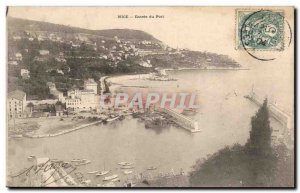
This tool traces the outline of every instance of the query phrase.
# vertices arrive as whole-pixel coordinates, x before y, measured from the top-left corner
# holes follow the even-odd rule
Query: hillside
[[[74,27],[46,22],[37,21],[21,19],[17,18],[9,17],[7,17],[7,26],[8,32],[9,34],[13,34],[18,31],[37,31],[58,32],[69,33],[73,34],[77,33],[81,33],[93,35],[102,36],[110,38],[117,36],[121,39],[142,40],[146,40],[156,42],[160,42],[160,41],[156,39],[151,35],[145,32],[139,30],[127,29],[118,29],[96,30],[92,30],[75,27]]]
[[[57,89],[65,93],[69,90],[75,87],[82,87],[85,79],[92,78],[97,81],[104,76],[118,74],[135,74],[155,72],[163,68],[173,69],[188,68],[208,69],[223,68],[237,68],[241,65],[226,55],[207,52],[193,51],[185,49],[175,49],[167,46],[149,34],[143,31],[127,29],[91,30],[44,22],[27,20],[7,17],[8,45],[8,86],[9,90],[14,90],[17,88],[25,91],[28,97],[43,99],[54,97],[49,94],[49,90],[47,84],[51,82],[55,83]]]

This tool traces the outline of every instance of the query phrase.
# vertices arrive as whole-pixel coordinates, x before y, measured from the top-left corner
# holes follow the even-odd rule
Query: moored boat
[[[120,182],[120,179],[118,178],[114,178],[116,179],[112,179],[111,182]]]
[[[35,158],[37,157],[33,155],[29,155],[31,156],[28,156],[28,160],[30,160],[30,161],[34,159]]]
[[[101,176],[105,175],[109,173],[109,171],[102,171],[98,173],[97,172],[96,176]]]
[[[82,162],[84,160],[82,159],[72,159],[71,162]]]
[[[55,159],[51,159],[50,161],[55,163],[62,162],[61,160]]]
[[[91,171],[86,173],[90,174],[94,174],[99,172],[97,171]]]
[[[147,170],[156,170],[158,168],[154,166],[150,166],[152,167],[147,168]]]
[[[121,169],[131,169],[135,167],[128,165],[124,165],[126,166],[122,166]]]
[[[75,164],[75,166],[79,166],[84,165],[91,163],[91,161],[89,160],[85,160],[80,162],[79,162]]]
[[[115,174],[104,178],[103,181],[107,181],[117,178],[118,176],[119,175]]]
[[[126,175],[133,173],[133,171],[129,170],[125,170],[122,172]]]
[[[129,166],[133,165],[133,163],[125,162],[122,162],[118,163],[118,165],[125,166]]]

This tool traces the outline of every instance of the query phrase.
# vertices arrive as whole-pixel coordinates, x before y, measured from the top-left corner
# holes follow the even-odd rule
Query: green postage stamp
[[[282,51],[284,48],[284,12],[281,10],[244,10],[236,9],[236,49],[258,50],[267,51]]]

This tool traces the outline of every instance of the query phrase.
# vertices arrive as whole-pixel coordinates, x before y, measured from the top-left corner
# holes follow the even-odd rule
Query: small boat
[[[94,174],[99,172],[97,171],[91,171],[86,173],[90,174]]]
[[[71,162],[82,162],[84,160],[82,159],[72,159]]]
[[[152,166],[148,168],[146,169],[148,170],[156,170],[158,168],[156,167]]]
[[[96,176],[102,176],[107,174],[111,171],[102,171],[98,173],[97,172]]]
[[[125,170],[122,172],[126,175],[133,173],[133,171],[129,170]]]
[[[118,163],[118,165],[125,166],[129,166],[133,165],[133,163],[125,162],[122,162]]]
[[[118,178],[114,178],[116,179],[112,179],[111,182],[120,182],[120,179]]]
[[[68,162],[63,161],[63,163],[67,165],[72,165],[70,164],[72,163]]]
[[[56,159],[52,159],[49,161],[56,163],[61,162],[61,160]]]
[[[30,161],[34,159],[35,158],[37,157],[33,155],[29,155],[31,156],[28,156],[28,160],[30,160]]]
[[[126,166],[122,166],[121,169],[131,169],[135,167],[128,165],[124,165]]]
[[[118,177],[118,175],[114,174],[116,175],[109,176],[104,178],[103,181],[108,181],[114,179]]]
[[[75,164],[75,166],[79,166],[84,165],[91,163],[91,161],[90,160],[86,160],[86,161],[79,162]]]

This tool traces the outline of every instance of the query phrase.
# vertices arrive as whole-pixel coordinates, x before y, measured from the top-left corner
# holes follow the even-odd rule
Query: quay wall
[[[187,130],[191,132],[198,132],[200,131],[199,126],[197,121],[190,119],[190,118],[176,112],[170,109],[162,108],[161,108],[157,110],[163,112],[173,117],[175,122]]]

